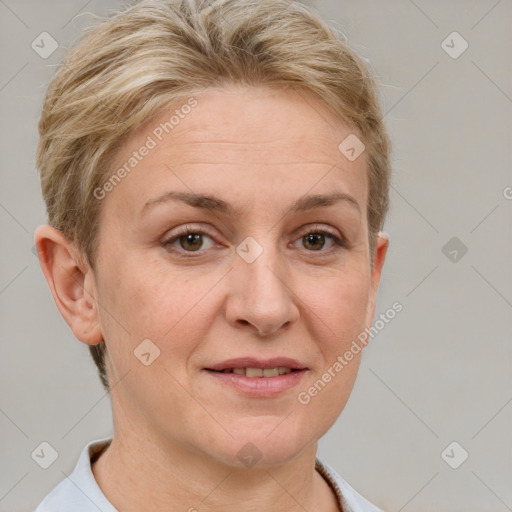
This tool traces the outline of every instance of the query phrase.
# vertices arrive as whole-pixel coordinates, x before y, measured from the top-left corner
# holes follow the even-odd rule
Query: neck
[[[242,468],[226,465],[205,455],[183,447],[167,443],[164,449],[158,441],[149,437],[137,435],[133,430],[120,435],[116,433],[109,447],[92,465],[93,474],[101,490],[116,509],[128,512],[150,509],[154,512],[175,510],[208,512],[222,510],[226,512],[243,512],[263,509],[274,512],[302,512],[306,510],[315,510],[323,512],[337,512],[339,509],[335,495],[325,480],[315,469],[316,442],[297,457],[283,466],[267,468]]]

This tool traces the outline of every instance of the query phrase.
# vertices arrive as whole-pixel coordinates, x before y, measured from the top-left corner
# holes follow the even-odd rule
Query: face
[[[329,429],[344,408],[355,381],[362,350],[337,373],[332,367],[372,321],[376,291],[387,244],[385,238],[378,238],[373,271],[370,260],[366,211],[367,194],[366,153],[350,162],[337,147],[353,130],[338,120],[324,104],[306,93],[226,86],[195,95],[196,104],[166,133],[158,128],[174,114],[173,107],[134,132],[117,155],[111,171],[119,170],[137,150],[141,161],[102,197],[98,250],[92,289],[98,312],[98,321],[107,346],[109,373],[114,411],[123,410],[123,421],[163,442],[232,465],[241,465],[237,453],[249,442],[263,455],[262,464],[283,464],[314,444]],[[223,368],[267,368],[266,376],[255,377],[216,370]],[[331,368],[330,381],[307,392]],[[276,377],[280,367],[296,370]],[[310,196],[337,196],[327,200],[312,200]],[[150,150],[138,151],[145,144]]]

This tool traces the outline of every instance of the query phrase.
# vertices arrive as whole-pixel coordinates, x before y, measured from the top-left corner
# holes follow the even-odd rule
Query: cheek
[[[212,317],[211,311],[219,305],[214,303],[215,293],[209,293],[219,277],[212,273],[201,275],[197,273],[171,269],[160,261],[141,261],[134,258],[121,261],[111,262],[108,269],[102,273],[100,301],[103,307],[100,315],[104,334],[111,346],[112,357],[116,362],[119,372],[126,368],[138,367],[138,363],[133,356],[133,351],[145,340],[150,339],[160,351],[158,363],[175,368],[187,358],[194,348],[207,334],[209,328],[208,319]]]
[[[365,329],[369,294],[369,276],[363,272],[356,271],[325,280],[321,291],[317,288],[317,293],[310,295],[307,305],[314,313],[311,317],[316,327],[315,337],[321,363],[309,381],[300,390],[301,394],[297,397],[304,414],[304,423],[320,437],[330,428],[344,408],[352,391],[357,375],[363,350],[360,343],[355,348],[353,343]],[[320,422],[313,418],[323,418]]]
[[[124,258],[118,257],[109,261],[109,265],[104,267],[101,278],[101,299],[113,318],[117,314],[116,319],[125,326],[132,336],[156,337],[158,333],[158,326],[165,321],[169,330],[173,318],[180,314],[184,300],[182,285],[179,277],[161,271],[159,263],[154,261],[143,261],[133,256]]]
[[[350,343],[352,336],[356,335],[367,326],[365,325],[370,295],[370,272],[357,267],[344,270],[317,280],[306,279],[302,282],[300,297],[305,297],[304,302],[308,309],[314,313],[312,318],[316,318],[316,324],[322,327],[325,331],[325,336],[320,339],[335,339],[334,347],[339,347],[344,343]]]

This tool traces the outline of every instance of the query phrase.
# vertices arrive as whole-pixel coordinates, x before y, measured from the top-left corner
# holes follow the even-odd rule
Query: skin
[[[199,104],[102,200],[97,260],[94,269],[60,232],[46,225],[37,229],[36,238],[41,264],[58,307],[79,341],[91,345],[106,339],[114,425],[113,443],[92,467],[101,490],[117,509],[128,512],[150,508],[155,512],[171,510],[228,511],[270,510],[274,511],[339,510],[333,493],[314,466],[318,440],[333,425],[346,404],[354,384],[363,350],[305,406],[298,401],[298,394],[308,389],[350,346],[359,333],[372,324],[378,285],[388,245],[388,235],[379,233],[372,267],[369,250],[366,208],[368,190],[366,152],[351,163],[337,147],[353,130],[340,120],[319,99],[303,92],[228,85],[195,96]],[[230,358],[246,356],[268,357],[285,356],[300,360],[309,368],[299,385],[273,398],[246,397],[216,381],[203,368]],[[141,215],[144,204],[169,191],[213,194],[241,210],[236,216],[199,209],[177,201],[160,202]],[[141,146],[159,123],[169,119],[175,107],[165,111],[132,134],[111,165],[113,173]],[[290,204],[307,194],[329,194],[336,191],[351,195],[360,208],[343,201],[298,213],[289,213]],[[160,356],[147,367],[133,355],[138,345],[148,337],[160,349]],[[247,236],[252,236],[264,250],[254,262],[246,263],[235,250]],[[205,233],[201,243],[174,240],[170,249],[161,244],[184,225],[191,225],[193,233]],[[236,455],[250,441],[263,455],[256,465],[246,468]],[[349,241],[349,248],[337,246],[329,237],[308,243],[303,235],[327,229]]]

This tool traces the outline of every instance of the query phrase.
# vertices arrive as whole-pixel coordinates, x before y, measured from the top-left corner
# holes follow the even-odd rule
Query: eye
[[[201,229],[188,225],[179,229],[163,240],[160,244],[168,251],[184,257],[196,257],[206,250],[215,246],[215,243],[210,235]],[[349,244],[345,238],[334,233],[324,228],[321,229],[316,227],[302,234],[298,241],[303,243],[303,247],[309,252],[330,253],[343,248],[349,248]],[[205,244],[205,236],[208,241]],[[198,253],[197,256],[192,253]]]
[[[348,243],[343,237],[339,237],[334,233],[325,229],[318,229],[311,229],[302,235],[299,241],[302,241],[304,248],[310,252],[320,252],[324,253],[334,251],[343,248],[348,248]],[[326,243],[328,243],[328,248],[324,250]]]
[[[215,245],[211,237],[205,232],[199,229],[196,229],[190,226],[186,226],[174,233],[168,238],[164,239],[161,243],[165,248],[171,252],[186,252],[190,253],[197,252],[204,252],[199,249],[208,249]],[[204,237],[207,237],[210,241],[210,243],[204,243]]]

